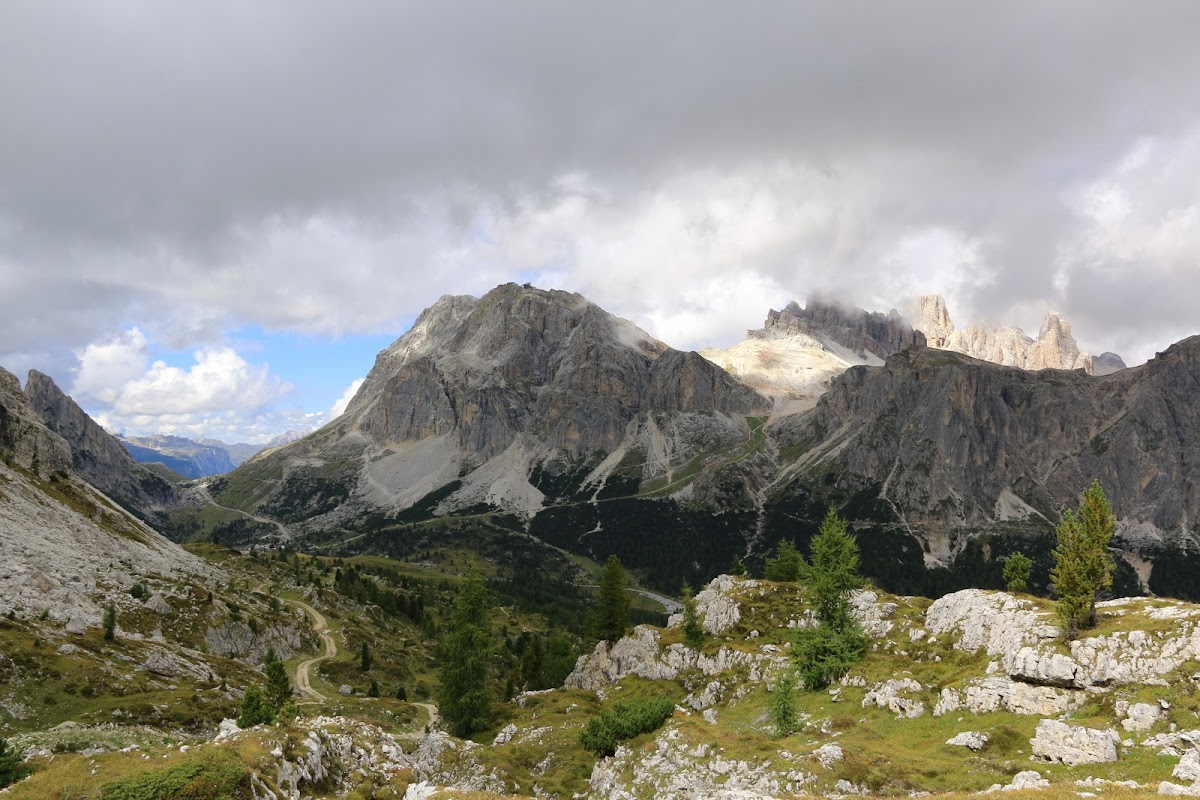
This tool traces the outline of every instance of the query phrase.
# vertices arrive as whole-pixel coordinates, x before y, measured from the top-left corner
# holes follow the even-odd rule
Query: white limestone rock
[[[988,745],[989,737],[986,733],[971,731],[966,731],[956,735],[950,739],[946,741],[946,745],[966,747],[973,751],[978,752]]]
[[[1158,704],[1134,703],[1127,708],[1125,718],[1121,724],[1124,729],[1131,732],[1148,730],[1158,722],[1162,715],[1162,710]]]
[[[1200,781],[1200,751],[1194,750],[1188,750],[1183,756],[1172,772],[1172,777],[1195,783]]]
[[[952,635],[956,649],[973,652],[982,649],[989,655],[1001,655],[1018,652],[1024,647],[1046,639],[1057,638],[1058,630],[1047,622],[1037,611],[1032,601],[1017,598],[1002,592],[967,589],[947,595],[935,601],[926,612],[926,628],[932,636]]]
[[[889,680],[878,685],[866,694],[862,702],[864,708],[875,706],[886,709],[900,717],[915,718],[924,714],[926,705],[920,700],[903,695],[923,692],[924,688],[918,681],[907,679]]]
[[[1115,762],[1118,757],[1117,745],[1121,742],[1119,735],[1112,729],[1101,730],[1069,725],[1060,721],[1047,719],[1039,722],[1035,736],[1031,741],[1032,752],[1035,756],[1051,761],[1056,761],[1072,766],[1082,764]]]
[[[827,769],[844,759],[844,751],[838,744],[830,743],[819,748],[813,752],[819,763],[823,768]]]

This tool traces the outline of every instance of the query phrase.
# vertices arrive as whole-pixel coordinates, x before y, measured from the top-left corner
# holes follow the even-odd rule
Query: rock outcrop
[[[153,524],[161,524],[160,512],[178,504],[178,495],[168,482],[139,465],[119,442],[91,418],[47,376],[35,370],[30,370],[24,392],[30,407],[50,430],[62,437],[70,448],[73,469],[76,474],[139,517]]]
[[[748,330],[746,339],[730,348],[702,350],[701,355],[760,391],[775,398],[777,405],[792,397],[815,398],[824,392],[833,378],[855,365],[880,365],[886,357],[907,348],[925,346],[924,336],[912,328],[895,312],[884,314],[848,308],[833,300],[817,296],[810,298],[804,309],[793,301],[780,311],[770,310],[762,329]]]
[[[1126,367],[1120,357],[1110,353],[1104,353],[1100,371],[1096,370],[1094,358],[1079,349],[1068,322],[1055,312],[1048,312],[1045,316],[1037,337],[1032,339],[1015,326],[997,329],[971,325],[963,329],[955,329],[944,300],[939,294],[916,297],[910,309],[913,327],[923,333],[930,347],[952,351],[998,364],[1029,370],[1054,369],[1081,369],[1090,374],[1107,374]]]
[[[1086,764],[1115,762],[1118,757],[1118,746],[1121,741],[1116,731],[1110,729],[1102,730],[1070,725],[1059,721],[1046,719],[1039,722],[1035,736],[1031,741],[1032,755],[1051,761],[1056,761],[1072,766]]]

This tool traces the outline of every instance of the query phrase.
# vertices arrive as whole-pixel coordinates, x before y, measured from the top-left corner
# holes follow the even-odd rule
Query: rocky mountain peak
[[[925,346],[925,335],[907,324],[897,311],[893,310],[886,314],[846,306],[832,297],[814,294],[803,309],[793,300],[780,311],[769,311],[764,327],[759,331],[748,331],[748,337],[770,339],[802,335],[845,348],[861,357],[869,354],[881,359],[907,348]]]
[[[959,330],[954,327],[944,300],[940,295],[931,294],[915,298],[909,307],[909,316],[914,322],[914,327],[923,332],[930,347],[958,352],[978,359],[1029,370],[1054,369],[1081,369],[1090,374],[1106,374],[1124,368],[1124,362],[1114,354],[1097,370],[1092,356],[1081,350],[1072,334],[1070,324],[1059,313],[1051,311],[1045,315],[1035,340],[1016,327],[992,328],[973,324]]]
[[[32,471],[43,477],[59,472],[67,472],[71,467],[71,454],[67,443],[60,437],[47,430],[29,404],[21,389],[19,379],[0,367],[0,458],[21,468]]]
[[[62,438],[70,448],[72,466],[76,474],[139,516],[154,518],[156,511],[174,505],[177,501],[176,493],[169,483],[138,465],[123,445],[92,419],[46,375],[36,370],[30,370],[24,392],[30,408],[50,430]]]
[[[939,294],[934,293],[916,297],[912,305],[912,315],[915,322],[913,327],[923,332],[926,338],[928,346],[940,349],[944,348],[954,330],[954,326],[949,314],[944,298]]]

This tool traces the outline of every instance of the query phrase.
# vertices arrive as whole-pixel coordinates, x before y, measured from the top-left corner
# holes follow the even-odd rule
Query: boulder
[[[174,609],[165,599],[160,593],[155,593],[145,601],[145,607],[159,614],[166,615],[172,613]]]
[[[493,746],[506,744],[511,741],[516,734],[518,729],[515,724],[510,723],[499,732],[493,741]]]
[[[815,750],[813,754],[815,756],[822,767],[828,769],[834,764],[842,761],[844,757],[844,750],[838,745],[833,743],[829,743]]]
[[[925,706],[922,701],[908,697],[902,696],[906,693],[919,693],[925,689],[918,681],[910,679],[886,680],[867,693],[862,702],[864,708],[875,706],[886,709],[902,717],[909,718],[915,718],[921,716],[925,711]]]
[[[1158,704],[1134,703],[1126,710],[1126,717],[1121,724],[1126,731],[1147,731],[1161,718],[1162,710]]]
[[[1118,756],[1117,746],[1121,739],[1113,729],[1101,730],[1069,725],[1056,720],[1042,720],[1037,727],[1035,736],[1031,741],[1032,752],[1037,757],[1070,765],[1116,762]]]
[[[973,731],[967,731],[959,734],[946,741],[946,745],[966,747],[973,751],[977,752],[981,750],[987,745],[989,738],[987,734]]]
[[[1187,781],[1194,783],[1200,781],[1200,751],[1194,750],[1188,750],[1183,756],[1172,772],[1172,777]]]
[[[144,663],[145,669],[151,673],[165,677],[175,677],[180,673],[174,661],[161,651],[155,650],[149,654]]]

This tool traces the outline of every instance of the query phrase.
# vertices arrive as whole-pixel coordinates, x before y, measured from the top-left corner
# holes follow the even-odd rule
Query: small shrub
[[[145,585],[139,582],[133,585],[130,590],[130,595],[134,598],[140,600],[145,600],[150,596],[150,592]]]
[[[860,659],[866,647],[867,639],[860,627],[853,625],[843,632],[836,631],[829,625],[823,623],[815,627],[797,629],[793,637],[792,654],[798,672],[807,690],[821,690],[843,677]]]
[[[252,685],[246,691],[239,711],[238,724],[240,728],[246,729],[256,725],[274,722],[276,713],[269,700],[258,685]]]
[[[796,716],[795,689],[796,676],[794,671],[788,670],[776,682],[770,701],[770,710],[775,729],[776,738],[782,738],[788,735],[796,728]]]
[[[248,797],[251,792],[251,777],[248,768],[229,749],[217,747],[206,750],[179,763],[166,768],[136,775],[106,784],[101,787],[101,796],[106,800],[225,800],[229,798]]]
[[[666,696],[649,700],[617,703],[610,709],[603,711],[600,717],[590,719],[580,734],[581,746],[600,757],[612,755],[618,743],[658,729],[674,713],[675,703]]]
[[[29,769],[22,762],[23,752],[15,750],[10,750],[6,739],[0,738],[0,789],[22,779],[29,774]]]

